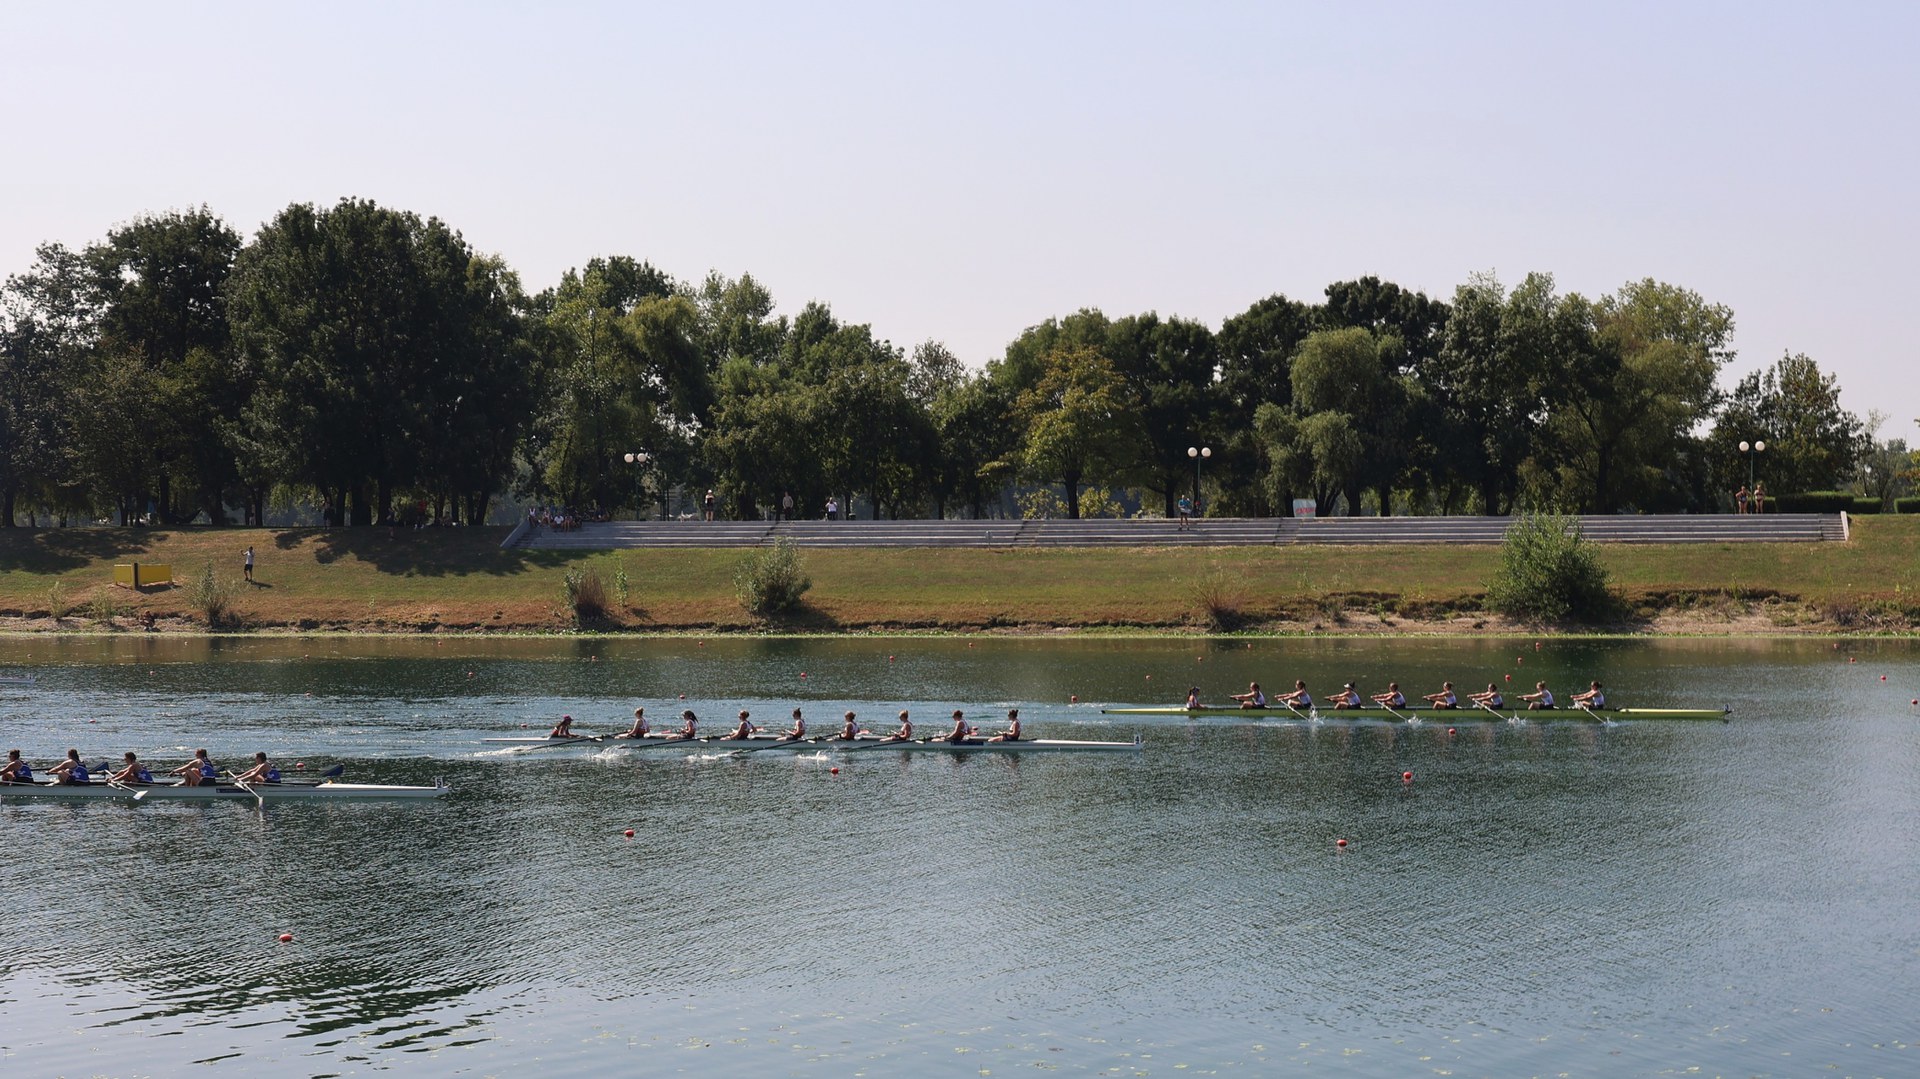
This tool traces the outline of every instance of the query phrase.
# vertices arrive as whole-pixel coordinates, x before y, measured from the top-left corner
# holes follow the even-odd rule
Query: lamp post
[[[642,505],[644,501],[644,470],[651,457],[646,453],[641,451],[626,452],[623,457],[626,463],[636,466],[636,521],[642,520]]]
[[[1201,462],[1211,456],[1211,448],[1206,446],[1196,447],[1190,446],[1187,450],[1188,457],[1194,461],[1195,473],[1194,499],[1196,516],[1204,516],[1201,507]]]
[[[1739,450],[1748,457],[1749,465],[1749,479],[1748,488],[1751,492],[1754,483],[1755,475],[1755,459],[1758,454],[1764,452],[1766,448],[1765,440],[1757,440],[1750,443],[1742,439],[1738,444]]]

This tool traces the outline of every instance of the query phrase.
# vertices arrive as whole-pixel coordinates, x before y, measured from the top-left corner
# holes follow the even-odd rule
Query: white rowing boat
[[[145,785],[116,785],[98,781],[82,785],[34,781],[27,783],[0,782],[0,801],[17,799],[54,800],[133,800],[138,794],[142,800],[231,801],[308,801],[340,799],[369,800],[437,798],[451,792],[443,782],[431,786],[326,782],[251,783],[244,788],[227,782],[189,786],[182,783],[157,783]]]
[[[714,752],[802,751],[868,751],[873,750],[966,752],[1135,751],[1142,745],[1138,738],[1132,741],[1096,741],[1028,738],[1010,742],[992,742],[978,737],[958,744],[939,738],[896,740],[874,735],[848,740],[836,736],[786,740],[773,735],[758,735],[744,739],[716,736],[688,739],[651,735],[640,739],[618,739],[610,737],[580,737],[562,740],[542,737],[506,737],[482,739],[486,743],[508,745],[524,749],[577,748],[648,750],[660,749],[703,750]]]

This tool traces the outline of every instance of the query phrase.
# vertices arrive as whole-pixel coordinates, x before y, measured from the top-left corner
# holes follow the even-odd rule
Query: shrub
[[[743,607],[756,618],[772,618],[798,605],[803,594],[811,588],[811,582],[793,545],[784,538],[754,552],[737,566],[734,578],[737,595]]]
[[[1875,497],[1855,497],[1847,511],[1856,516],[1878,514],[1882,513],[1885,505],[1882,499]]]
[[[101,625],[109,625],[117,618],[126,612],[124,605],[108,590],[103,589],[95,593],[86,604],[88,615],[93,621]]]
[[[566,606],[572,612],[576,625],[583,626],[604,618],[608,610],[607,586],[597,570],[589,567],[570,569],[564,576],[563,584]]]
[[[1902,514],[1913,513],[1920,513],[1920,497],[1901,497],[1894,500],[1894,512]]]
[[[1207,627],[1212,631],[1227,632],[1240,628],[1247,621],[1245,609],[1246,597],[1243,581],[1216,566],[1195,580],[1191,587],[1192,599]]]
[[[1598,559],[1596,549],[1581,536],[1576,518],[1555,514],[1521,513],[1509,528],[1503,545],[1501,565],[1488,587],[1487,602],[1492,609],[1516,617],[1547,621],[1596,619],[1610,613],[1616,604],[1607,586],[1608,574]]]
[[[72,609],[72,605],[66,595],[64,583],[57,579],[52,582],[47,592],[48,609],[51,617],[56,620],[64,618]]]
[[[1855,496],[1851,492],[1828,491],[1816,491],[1782,494],[1774,497],[1772,501],[1776,503],[1779,512],[1800,513],[1835,513],[1852,510]]]
[[[205,563],[202,573],[186,588],[186,598],[189,606],[203,617],[209,628],[215,628],[232,617],[235,588],[231,582],[220,578],[210,560]]]

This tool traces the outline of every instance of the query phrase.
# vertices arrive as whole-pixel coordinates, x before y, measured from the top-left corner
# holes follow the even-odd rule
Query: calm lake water
[[[372,782],[450,781],[456,793],[433,804],[0,804],[0,833],[15,871],[1,877],[0,1066],[12,1075],[361,1074],[1008,1075],[1920,1075],[1920,707],[1920,646],[1913,642],[1533,641],[785,640],[552,641],[16,639],[0,641],[0,674],[35,673],[33,686],[0,687],[0,732],[35,761],[136,752],[172,764],[197,745],[232,763],[258,749]],[[930,726],[957,706],[984,720],[1018,704],[1036,736],[1145,739],[1141,754],[1013,756],[503,752],[478,740],[541,728],[566,711],[586,730],[614,728],[638,704],[665,720],[684,697],[710,726],[744,707],[771,721],[800,704],[820,726],[849,707],[878,727],[904,706]],[[1470,688],[1508,677],[1568,690],[1597,676],[1624,705],[1732,706],[1726,723],[1423,723],[1102,717],[1100,703],[1173,703],[1195,682],[1215,701],[1251,681],[1431,691],[1446,677]]]

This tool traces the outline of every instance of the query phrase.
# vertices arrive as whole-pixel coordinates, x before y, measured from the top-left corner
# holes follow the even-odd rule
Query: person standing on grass
[[[1751,513],[1765,513],[1765,501],[1764,484],[1757,481],[1754,485],[1751,497]]]
[[[252,583],[255,557],[253,546],[249,545],[244,551],[243,560],[243,572],[244,580],[248,583]]]
[[[717,504],[716,494],[713,489],[708,489],[703,497],[702,504],[705,522],[714,522]]]
[[[1184,531],[1189,527],[1193,512],[1193,503],[1190,497],[1183,495],[1179,499],[1177,505],[1179,525],[1179,530]]]

